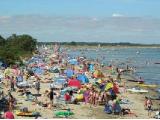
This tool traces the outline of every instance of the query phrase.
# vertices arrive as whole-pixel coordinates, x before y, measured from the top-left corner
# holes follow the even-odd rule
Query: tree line
[[[95,46],[99,46],[97,45],[106,46],[160,46],[160,44],[145,44],[133,43],[125,42],[113,43],[99,42],[77,42],[73,41],[71,42],[38,42],[38,45],[45,45],[43,44],[48,45],[58,44],[63,45],[68,45],[73,46],[80,45],[84,46],[82,45]]]
[[[14,64],[17,62],[21,62],[21,57],[31,56],[36,49],[37,40],[32,37],[33,36],[27,35],[19,35],[13,34],[7,38],[5,38],[0,35],[0,61],[1,61],[9,65]]]

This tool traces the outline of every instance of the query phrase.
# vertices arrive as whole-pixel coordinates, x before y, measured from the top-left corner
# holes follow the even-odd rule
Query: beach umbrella
[[[69,64],[73,65],[77,65],[78,63],[77,59],[71,59],[67,62],[69,62]]]
[[[78,80],[82,83],[85,84],[85,83],[89,83],[89,80],[85,74],[78,74],[77,79]]]
[[[74,75],[74,71],[71,69],[67,69],[65,72],[68,78],[70,78]]]
[[[112,88],[113,88],[113,84],[111,83],[107,83],[105,90],[107,91]]]
[[[68,86],[70,87],[74,87],[81,88],[81,84],[79,80],[75,79],[70,79],[68,82]]]

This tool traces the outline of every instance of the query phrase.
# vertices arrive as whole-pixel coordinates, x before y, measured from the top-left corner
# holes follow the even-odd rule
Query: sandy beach
[[[18,103],[17,107],[21,106],[30,108],[28,109],[30,110],[37,111],[41,113],[41,118],[48,118],[46,119],[52,118],[56,118],[54,115],[54,111],[58,110],[70,108],[74,113],[74,115],[73,116],[69,116],[69,118],[76,119],[115,119],[119,118],[120,119],[141,119],[146,118],[144,119],[149,119],[147,110],[144,109],[144,99],[145,95],[148,95],[148,93],[147,94],[138,94],[126,92],[121,95],[126,98],[133,103],[129,105],[121,105],[123,106],[131,109],[137,116],[131,115],[127,115],[123,116],[119,115],[113,115],[111,114],[109,115],[104,112],[104,106],[100,106],[92,107],[88,104],[87,105],[82,102],[78,105],[69,104],[69,105],[62,104],[57,103],[54,105],[58,105],[58,104],[62,107],[60,108],[58,108],[55,106],[52,110],[47,108],[42,107],[32,102],[26,101],[25,102],[25,97],[21,96],[20,95],[19,97],[17,92],[12,92],[13,96],[18,99]],[[42,83],[41,86],[42,89],[41,89],[40,93],[44,93],[45,90],[48,89],[49,84],[47,83]],[[133,86],[137,85],[130,82],[126,82],[126,86],[129,88]],[[24,119],[22,118],[29,119],[34,119],[34,117],[26,117],[16,116],[17,119]],[[158,102],[154,102],[154,108],[157,108],[157,105],[160,104],[160,101],[156,101]],[[31,92],[36,93],[35,89],[31,89],[30,88]],[[38,98],[38,101],[42,101],[43,97],[39,97],[41,98]],[[154,92],[150,92],[149,94],[151,95],[155,94]],[[152,112],[153,115],[156,113]],[[123,81],[126,81],[124,78]],[[4,91],[6,90],[5,88]]]
[[[106,114],[104,111],[104,105],[93,106],[91,107],[89,103],[85,104],[84,102],[80,102],[77,104],[65,104],[64,102],[60,101],[54,100],[54,107],[52,108],[43,107],[38,104],[38,103],[31,101],[26,101],[26,95],[19,95],[21,94],[16,87],[16,91],[13,91],[12,94],[17,100],[17,105],[14,107],[16,107],[13,111],[15,118],[20,119],[24,119],[22,118],[29,119],[33,119],[36,117],[26,117],[18,116],[15,114],[17,109],[18,110],[22,107],[27,107],[30,111],[34,111],[39,112],[41,116],[40,118],[48,119],[55,118],[59,118],[53,114],[57,111],[62,111],[63,109],[67,110],[66,109],[70,108],[74,115],[68,116],[68,118],[81,119],[131,119],[143,119],[143,118],[147,119],[152,118],[150,117],[148,116],[148,112],[144,107],[145,96],[152,96],[158,94],[151,88],[146,87],[142,89],[146,89],[150,92],[144,93],[132,93],[128,91],[127,90],[127,89],[135,87],[140,85],[138,83],[127,81],[134,78],[131,77],[127,75],[122,75],[121,78],[121,83],[120,83],[123,87],[121,88],[124,88],[123,84],[125,83],[125,88],[126,90],[117,94],[119,97],[127,99],[130,103],[131,104],[121,104],[122,109],[123,108],[129,108],[133,114],[123,115]],[[45,97],[45,91],[50,89],[50,83],[44,83],[45,79],[49,79],[50,78],[54,80],[56,75],[60,75],[56,73],[52,73],[48,72],[48,74],[43,74],[39,76],[40,80],[41,87],[40,91],[41,97],[37,97],[39,103],[40,102],[49,102],[49,99]],[[108,75],[115,80],[117,76],[116,74],[113,75],[109,73],[106,69],[103,68],[101,69],[106,77]],[[153,106],[154,110],[159,108],[160,101],[156,100],[153,100]],[[31,83],[32,85],[36,78],[34,77],[30,77],[27,81]],[[11,87],[6,88],[6,86],[2,85],[2,86],[4,93],[8,93],[9,88]],[[33,88],[28,88],[28,89],[32,94],[36,94],[37,91]],[[155,111],[152,111],[152,117],[153,117],[155,115]],[[4,80],[5,85],[6,84],[6,80]],[[55,64],[55,66],[57,65],[59,64]],[[3,73],[3,71],[0,72]]]

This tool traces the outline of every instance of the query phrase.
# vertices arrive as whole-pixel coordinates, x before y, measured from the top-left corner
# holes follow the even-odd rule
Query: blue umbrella
[[[73,65],[77,65],[78,63],[77,59],[71,59],[67,62],[69,62],[69,64]]]

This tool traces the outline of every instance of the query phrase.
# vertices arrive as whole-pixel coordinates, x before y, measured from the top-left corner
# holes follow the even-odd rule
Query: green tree
[[[4,46],[5,42],[5,40],[0,34],[0,46]]]
[[[35,39],[28,35],[19,35],[13,34],[10,36],[5,40],[1,35],[0,38],[0,59],[1,59],[7,63],[10,64],[14,64],[16,62],[21,62],[21,59],[19,58],[26,56],[31,56],[34,51],[36,50],[36,46],[37,42],[36,39]]]

